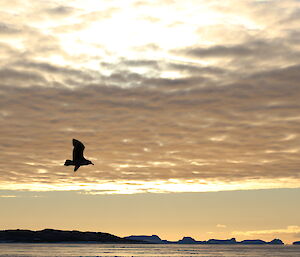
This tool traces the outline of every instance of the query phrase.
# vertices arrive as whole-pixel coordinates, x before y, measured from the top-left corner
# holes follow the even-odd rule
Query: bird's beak
[[[94,163],[90,163],[93,165],[94,165]]]

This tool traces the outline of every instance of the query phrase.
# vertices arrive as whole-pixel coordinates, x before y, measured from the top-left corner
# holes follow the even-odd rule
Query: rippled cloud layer
[[[5,189],[15,188],[36,190],[75,189],[85,188],[94,193],[127,192],[188,192],[259,188],[298,187],[300,181],[299,164],[300,139],[299,90],[300,72],[299,49],[300,35],[298,31],[300,3],[292,0],[282,1],[205,1],[156,1],[101,1],[65,1],[59,6],[54,0],[42,4],[38,1],[16,1],[6,2],[1,12],[0,35],[0,111],[1,165],[0,188]],[[94,162],[95,166],[81,168],[75,177],[69,167],[61,166],[71,155],[71,138],[77,138],[86,144],[86,156]]]

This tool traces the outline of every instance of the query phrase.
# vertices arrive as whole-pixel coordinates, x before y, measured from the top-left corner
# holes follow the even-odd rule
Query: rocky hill
[[[108,233],[96,232],[91,232],[69,231],[49,229],[46,229],[38,231],[24,230],[17,230],[4,230],[0,231],[0,242],[15,242],[38,243],[43,243],[66,242],[87,242],[110,243],[139,243],[136,241],[122,238]]]

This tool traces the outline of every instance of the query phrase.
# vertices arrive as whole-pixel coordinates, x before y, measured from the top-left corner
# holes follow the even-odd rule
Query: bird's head
[[[90,160],[86,161],[88,162],[88,166],[89,164],[94,165]]]

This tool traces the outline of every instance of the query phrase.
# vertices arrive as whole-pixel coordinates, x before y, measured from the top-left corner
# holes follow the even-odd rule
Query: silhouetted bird
[[[73,147],[74,145],[73,152],[73,160],[66,160],[64,165],[67,166],[74,165],[74,172],[81,166],[90,164],[94,165],[91,161],[84,158],[83,153],[85,146],[79,141],[75,139],[73,139]]]

